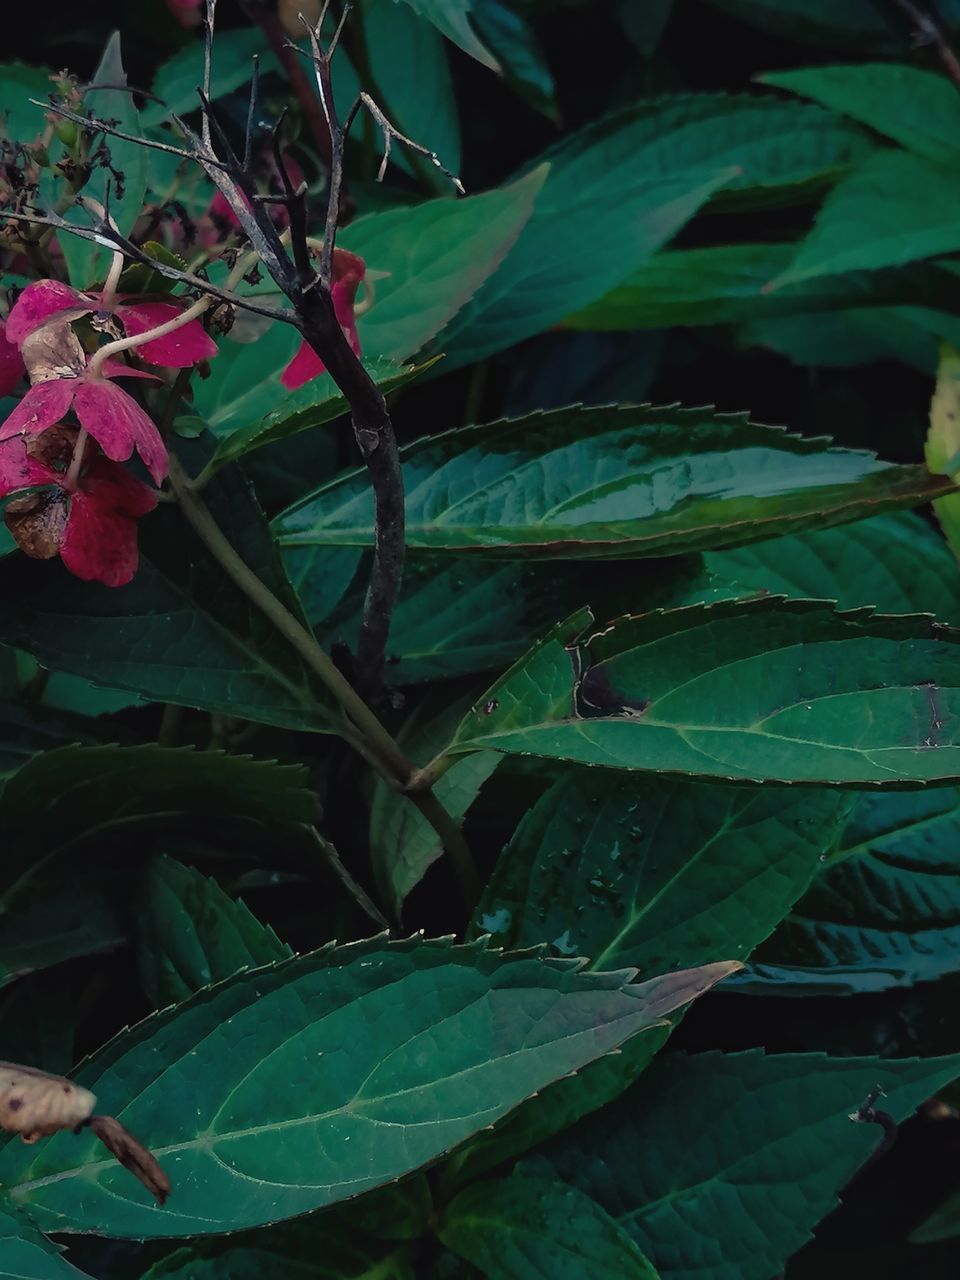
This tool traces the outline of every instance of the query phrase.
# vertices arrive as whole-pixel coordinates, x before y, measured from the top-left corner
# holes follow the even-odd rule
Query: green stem
[[[479,899],[482,887],[477,867],[470,849],[458,824],[441,803],[433,791],[429,789],[417,792],[407,792],[408,797],[439,837],[453,865],[455,875],[464,903],[468,909],[472,909]]]
[[[218,525],[174,453],[170,455],[170,486],[188,523],[230,578],[267,617],[303,658],[344,710],[347,720],[340,734],[395,787],[403,792],[417,771],[369,707],[346,680],[310,632],[243,561]],[[480,893],[480,880],[471,852],[457,823],[428,787],[422,787],[409,798],[437,834],[452,861],[465,903],[472,907]]]
[[[341,673],[310,632],[242,560],[220,528],[175,455],[170,454],[170,486],[189,524],[230,578],[270,620],[315,673],[341,706],[366,743],[386,778],[401,789],[415,769],[374,714]]]

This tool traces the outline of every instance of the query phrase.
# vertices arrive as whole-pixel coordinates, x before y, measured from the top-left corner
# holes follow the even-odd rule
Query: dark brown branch
[[[934,47],[948,75],[956,87],[960,90],[960,60],[951,45],[942,27],[932,11],[925,10],[911,0],[893,0],[894,4],[904,13],[914,27],[914,37],[917,43]]]

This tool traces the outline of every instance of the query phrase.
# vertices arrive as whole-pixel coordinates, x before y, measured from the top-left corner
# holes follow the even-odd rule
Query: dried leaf
[[[20,548],[29,558],[50,559],[58,554],[66,527],[68,512],[66,495],[60,489],[30,494],[11,500],[4,509],[4,520],[9,531]]]
[[[145,1147],[113,1117],[97,1115],[89,1120],[90,1127],[121,1164],[131,1172],[154,1196],[159,1204],[163,1205],[172,1188],[169,1179],[151,1152]]]
[[[20,1134],[24,1142],[31,1143],[41,1137],[84,1124],[91,1116],[96,1099],[92,1093],[61,1076],[51,1075],[33,1068],[0,1061],[0,1129]]]
[[[58,378],[79,376],[85,368],[85,359],[83,349],[69,322],[85,312],[60,312],[56,318],[36,329],[25,338],[20,351],[32,386]]]

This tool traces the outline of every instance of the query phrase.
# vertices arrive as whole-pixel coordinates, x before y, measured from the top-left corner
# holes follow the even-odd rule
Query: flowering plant
[[[654,1280],[954,1279],[960,1206],[951,1183],[960,1069],[954,1012],[960,945],[960,576],[960,355],[950,344],[956,291],[959,58],[926,0],[773,5],[766,0],[590,5],[584,0],[168,0],[139,7],[109,0],[60,24],[48,10],[6,32],[16,58],[0,70],[0,1277],[40,1280]],[[124,27],[87,66],[89,32],[114,13]],[[752,399],[790,431],[726,411]],[[817,42],[814,65],[791,67],[791,40]]]

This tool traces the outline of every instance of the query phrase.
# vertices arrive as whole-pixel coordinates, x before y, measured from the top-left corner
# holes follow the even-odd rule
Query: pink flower
[[[34,384],[0,427],[0,443],[17,435],[43,433],[62,419],[72,407],[81,424],[112,461],[126,461],[135,449],[158,485],[168,473],[167,453],[157,427],[132,397],[107,379],[119,377],[154,378],[150,374],[107,360],[101,377],[91,377],[88,369],[76,376],[54,377]]]
[[[16,345],[10,341],[6,335],[5,326],[0,321],[0,396],[10,395],[16,388],[25,374],[25,368],[22,358]]]
[[[92,312],[114,313],[122,323],[128,336],[143,333],[177,317],[182,309],[177,302],[169,300],[145,301],[138,297],[119,297],[105,308],[102,294],[78,291],[59,281],[46,279],[32,283],[25,288],[10,313],[6,327],[6,337],[21,348],[28,337],[55,316],[70,322]],[[198,320],[191,320],[172,333],[144,344],[136,350],[149,363],[172,368],[185,368],[217,355],[217,347]]]
[[[360,345],[354,309],[358,287],[365,274],[366,264],[362,258],[338,247],[333,254],[333,281],[331,291],[335,314],[355,354],[360,355]],[[281,384],[291,390],[298,388],[325,371],[325,366],[320,358],[308,343],[303,342],[295,355],[281,375]]]
[[[167,7],[178,23],[186,28],[195,28],[201,26],[203,0],[166,0]]]
[[[137,520],[157,506],[157,495],[120,466],[97,454],[82,464],[76,482],[69,484],[67,470],[79,433],[67,427],[50,430],[38,439],[29,442],[18,436],[0,445],[0,498],[23,489],[37,490],[9,502],[5,512],[6,523],[17,543],[30,557],[48,559],[59,553],[66,568],[78,578],[119,587],[131,581],[138,567]]]

